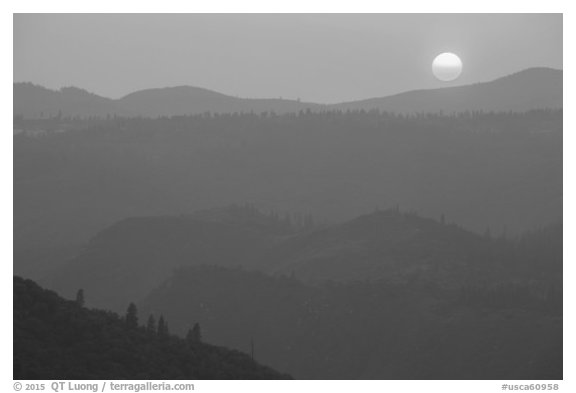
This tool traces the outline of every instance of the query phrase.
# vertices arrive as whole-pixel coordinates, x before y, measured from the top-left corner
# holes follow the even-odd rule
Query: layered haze
[[[345,379],[562,380],[563,376],[563,87],[561,14],[218,14],[31,14],[14,16],[13,165],[14,379]],[[456,78],[434,77],[433,61],[440,53],[451,53]]]

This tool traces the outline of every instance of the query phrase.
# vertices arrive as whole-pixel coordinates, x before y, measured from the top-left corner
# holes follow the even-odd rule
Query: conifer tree
[[[157,332],[158,336],[163,337],[167,337],[169,334],[168,325],[163,316],[164,315],[161,315],[158,322]]]
[[[130,303],[127,310],[126,319],[126,324],[129,329],[135,329],[139,326],[138,325],[137,309],[134,303]]]
[[[156,323],[155,319],[153,315],[150,315],[147,322],[146,329],[148,332],[152,333],[156,333],[157,331],[156,327]]]
[[[81,307],[83,307],[85,302],[84,297],[84,293],[83,289],[79,289],[76,295],[76,303]]]
[[[189,329],[186,337],[188,342],[193,343],[197,343],[201,342],[201,332],[200,327],[198,323],[195,323],[192,329]]]

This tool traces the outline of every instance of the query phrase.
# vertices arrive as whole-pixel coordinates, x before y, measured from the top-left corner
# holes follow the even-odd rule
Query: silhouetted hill
[[[59,90],[51,90],[38,85],[27,83],[15,83],[13,86],[13,112],[15,116],[22,116],[26,118],[46,118],[55,117],[60,115],[64,117],[105,117],[109,115],[121,114],[114,100],[106,98],[90,93],[85,90],[74,87],[63,88]]]
[[[446,113],[479,111],[490,112],[523,112],[536,109],[562,109],[563,71],[546,68],[532,68],[488,82],[449,88],[411,91],[391,96],[331,105],[326,105],[281,99],[251,99],[234,97],[197,87],[183,86],[149,89],[134,92],[116,100],[101,97],[76,88],[67,88],[56,91],[27,83],[14,83],[14,116],[22,116],[26,118],[53,117],[60,113],[67,117],[105,117],[109,115],[151,117],[193,115],[207,112],[216,113],[250,113],[275,112],[276,114],[295,113],[304,110],[320,111],[339,110],[369,110],[376,109],[400,114],[433,113],[442,112]]]
[[[232,97],[205,89],[188,86],[174,87],[142,90],[129,94],[121,98],[118,102],[118,106],[143,116],[150,117],[182,115],[197,113],[209,112],[219,107],[224,107],[237,108],[237,99]]]
[[[522,282],[500,281],[481,286],[463,286],[453,290],[442,289],[433,283],[417,280],[407,283],[383,280],[310,286],[303,284],[293,277],[282,276],[272,277],[258,272],[218,267],[190,267],[179,269],[139,305],[143,313],[162,313],[168,317],[175,332],[183,334],[191,323],[199,322],[203,329],[203,336],[207,341],[247,351],[253,341],[255,359],[287,372],[299,379],[562,379],[562,311],[561,291],[542,282]]]
[[[281,99],[246,99],[229,96],[201,88],[186,86],[143,90],[128,95],[117,101],[118,106],[124,113],[133,113],[145,117],[172,116],[198,114],[207,112],[214,113],[251,113],[274,112],[279,114],[308,109],[321,108],[321,105]]]
[[[420,216],[412,212],[404,213],[394,208],[374,212],[340,224],[332,225],[292,236],[279,243],[264,256],[261,269],[269,273],[293,275],[306,282],[372,280],[386,279],[401,282],[427,282],[439,287],[454,288],[467,284],[505,280],[544,280],[560,283],[562,279],[562,224],[558,223],[542,229],[509,239],[499,236],[494,238],[488,233],[481,235],[466,230],[455,224],[449,224]]]
[[[563,71],[549,68],[532,68],[488,82],[470,85],[437,89],[411,91],[391,96],[339,104],[333,107],[343,110],[369,110],[374,109],[396,113],[408,114],[421,113],[435,113],[442,112],[447,114],[470,111],[493,112],[522,112],[537,109],[558,109],[563,107]]]
[[[488,233],[481,235],[466,230],[457,225],[434,220],[410,212],[406,213],[393,208],[374,212],[343,223],[292,236],[276,246],[265,256],[263,270],[275,273],[292,274],[305,281],[318,281],[327,280],[342,281],[387,279],[403,282],[420,281],[432,283],[437,286],[452,288],[468,283],[473,283],[520,279],[550,280],[558,283],[562,282],[562,223],[557,223],[539,230],[507,239],[501,235],[494,237]]]
[[[322,108],[322,105],[282,99],[248,99],[233,97],[198,87],[184,86],[150,89],[134,92],[116,100],[102,97],[77,88],[63,88],[57,91],[28,83],[14,83],[14,116],[21,116],[25,118],[48,118],[60,115],[64,117],[94,117],[105,118],[109,116],[140,117],[154,118],[164,116],[176,116],[200,114],[207,112],[214,113],[248,113],[275,112],[276,114],[295,113],[301,110]]]
[[[438,285],[457,286],[469,281],[502,279],[521,274],[521,269],[513,263],[517,258],[511,245],[467,231],[455,225],[450,225],[409,213],[402,213],[394,209],[388,209],[359,217],[347,222],[293,237],[274,249],[267,258],[268,264],[264,269],[275,272],[291,273],[304,280],[367,280],[396,278],[402,280],[423,279]],[[559,266],[547,268],[548,273]],[[561,278],[561,269],[556,274]]]
[[[14,304],[13,308],[14,346],[14,379],[49,379],[53,380],[72,379],[175,379],[183,380],[204,379],[285,379],[290,377],[258,364],[248,356],[240,352],[198,342],[191,343],[174,336],[163,336],[156,332],[147,330],[142,327],[130,328],[125,320],[112,312],[86,309],[77,303],[60,298],[56,293],[42,289],[32,281],[14,277]]]
[[[125,219],[98,234],[79,255],[69,260],[67,264],[50,273],[42,281],[45,285],[56,290],[64,296],[71,297],[80,286],[90,293],[87,304],[117,311],[121,311],[129,301],[143,298],[150,290],[169,276],[175,267],[190,265],[208,264],[227,266],[251,266],[258,263],[286,228],[281,223],[249,207],[229,207],[231,208],[199,212],[192,216],[162,217],[141,217]]]
[[[541,231],[522,240],[508,241],[475,234],[457,227],[392,209],[363,216],[345,223],[301,231],[289,230],[281,220],[265,215],[250,207],[234,207],[214,209],[187,216],[171,217],[147,217],[126,219],[99,233],[79,255],[47,275],[40,282],[70,298],[80,286],[89,293],[88,304],[120,312],[130,300],[138,301],[170,275],[173,269],[183,266],[213,265],[242,267],[276,274],[293,275],[306,282],[373,280],[385,279],[401,282],[427,282],[443,288],[457,288],[462,285],[505,280],[543,280],[562,282],[562,230]]]

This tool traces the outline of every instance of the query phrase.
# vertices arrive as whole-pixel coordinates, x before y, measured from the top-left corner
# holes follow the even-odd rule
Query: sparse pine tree
[[[138,325],[138,321],[137,310],[136,306],[134,303],[130,303],[127,310],[126,317],[126,324],[129,329],[137,329]]]
[[[163,337],[167,337],[169,333],[168,331],[168,327],[167,323],[162,315],[161,315],[158,322],[157,332],[158,336]]]
[[[76,303],[81,307],[83,307],[85,302],[83,289],[79,289],[77,292],[76,297]]]
[[[192,329],[189,329],[186,336],[186,340],[191,344],[193,344],[201,342],[201,336],[200,327],[198,323],[195,323]]]
[[[150,315],[147,322],[146,329],[149,333],[156,333],[157,331],[156,325],[156,321],[153,315]]]
[[[198,343],[201,342],[201,332],[199,323],[195,323],[192,329],[192,337],[194,341]]]
[[[192,329],[188,329],[188,331],[186,335],[186,341],[189,343],[194,343],[193,334]]]

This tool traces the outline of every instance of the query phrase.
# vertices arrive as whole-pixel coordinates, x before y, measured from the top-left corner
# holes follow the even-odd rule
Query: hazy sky
[[[562,68],[562,16],[557,14],[162,14],[19,14],[14,16],[14,81],[29,81],[51,88],[74,85],[107,97],[117,98],[139,89],[180,85],[192,85],[243,97],[282,97],[329,103],[388,95],[408,90],[473,83],[492,79],[530,67],[541,66]],[[431,63],[435,56],[444,51],[454,52],[462,58],[464,69],[459,79],[453,82],[439,82],[432,76]]]

